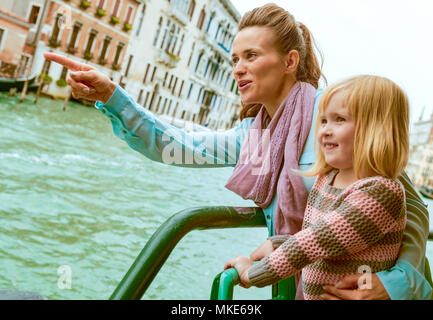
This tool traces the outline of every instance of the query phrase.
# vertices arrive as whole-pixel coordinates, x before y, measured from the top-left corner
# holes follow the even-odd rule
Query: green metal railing
[[[237,270],[233,268],[224,271],[217,275],[214,280],[212,286],[211,291],[210,300],[233,300],[233,290],[235,285],[239,284],[239,276]]]
[[[174,248],[184,235],[193,230],[248,227],[266,227],[263,211],[259,208],[243,208],[242,213],[237,210],[233,207],[222,206],[214,207],[201,207],[184,210],[174,215],[161,225],[149,240],[109,299],[124,300],[137,300],[141,298],[168,257]]]
[[[235,268],[231,268],[222,272],[216,276],[213,282],[211,290],[210,300],[233,300],[233,295],[234,288],[239,282],[239,277],[237,272]],[[296,287],[294,277],[290,277],[290,278],[282,280],[276,284],[272,286],[272,300],[294,300],[296,295]]]
[[[195,230],[248,227],[265,227],[266,223],[262,209],[257,207],[243,208],[240,213],[235,207],[219,206],[212,206],[187,209],[175,214],[160,226],[147,243],[113,293],[110,298],[116,300],[139,300],[145,292],[178,242],[189,232]],[[224,271],[217,275],[212,286],[210,299],[228,300],[233,298],[233,287],[240,282],[236,270],[232,268]],[[293,277],[282,281],[272,287],[272,299],[294,299],[296,291],[295,283]],[[426,261],[426,276],[431,280],[430,269]],[[433,241],[433,233],[429,233],[429,241]]]

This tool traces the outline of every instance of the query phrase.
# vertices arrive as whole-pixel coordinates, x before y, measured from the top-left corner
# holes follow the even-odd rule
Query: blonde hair
[[[322,76],[321,66],[313,48],[315,47],[322,58],[321,50],[318,50],[313,37],[308,28],[302,23],[296,21],[293,15],[284,9],[274,4],[270,3],[247,12],[238,23],[238,32],[248,27],[258,26],[270,28],[273,32],[276,40],[275,45],[277,49],[282,55],[294,50],[298,51],[300,59],[296,76],[297,80],[309,83],[318,89],[319,81]],[[255,117],[260,110],[262,104],[255,104],[251,105],[243,105],[240,116],[241,120],[248,117]]]
[[[397,84],[386,78],[369,75],[360,75],[335,84],[326,89],[319,104],[319,114],[324,112],[333,96],[339,92],[345,92],[345,106],[350,114],[354,117],[355,125],[353,157],[353,168],[358,179],[378,175],[394,179],[403,171],[407,164],[409,151],[409,102],[406,94]],[[316,137],[315,141],[316,159],[314,166],[301,174],[305,176],[314,176],[328,172],[334,169],[325,162],[324,154],[318,144],[317,137],[320,124],[320,117],[316,121]]]

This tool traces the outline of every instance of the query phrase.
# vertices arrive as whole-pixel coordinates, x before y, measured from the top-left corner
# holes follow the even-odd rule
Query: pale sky
[[[311,31],[324,56],[323,70],[329,83],[357,74],[373,74],[387,77],[399,84],[408,94],[411,105],[411,121],[418,120],[425,106],[423,119],[428,119],[433,110],[433,0],[293,0],[277,0],[271,1],[261,0],[231,0],[241,14],[255,7],[271,2],[275,3],[292,13],[297,21],[303,22]]]

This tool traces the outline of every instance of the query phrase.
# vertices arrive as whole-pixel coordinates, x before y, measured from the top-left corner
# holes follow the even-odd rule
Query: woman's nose
[[[234,66],[233,69],[233,71],[235,75],[244,74],[246,71],[245,66],[241,61],[240,59]]]

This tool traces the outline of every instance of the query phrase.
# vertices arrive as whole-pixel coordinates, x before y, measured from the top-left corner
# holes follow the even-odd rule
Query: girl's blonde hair
[[[286,54],[292,50],[298,51],[300,58],[296,76],[297,80],[309,83],[316,88],[318,88],[320,78],[322,77],[321,65],[314,49],[315,47],[322,59],[322,54],[318,48],[310,31],[303,23],[297,22],[292,14],[273,3],[269,3],[245,13],[238,25],[238,32],[249,27],[259,26],[268,28],[272,30],[275,36],[275,47],[282,55]],[[240,115],[241,120],[248,117],[255,117],[263,106],[260,104],[244,105],[243,103]]]
[[[345,106],[354,119],[355,123],[353,162],[353,168],[358,179],[378,175],[394,179],[403,171],[407,164],[409,151],[409,102],[406,94],[397,84],[386,78],[369,75],[360,75],[335,84],[326,89],[319,104],[319,114],[324,112],[333,96],[339,92],[345,92]],[[302,175],[307,176],[314,176],[328,172],[334,169],[325,162],[324,154],[318,144],[317,136],[320,124],[319,116],[316,122],[316,137],[315,141],[316,159],[314,166]]]

